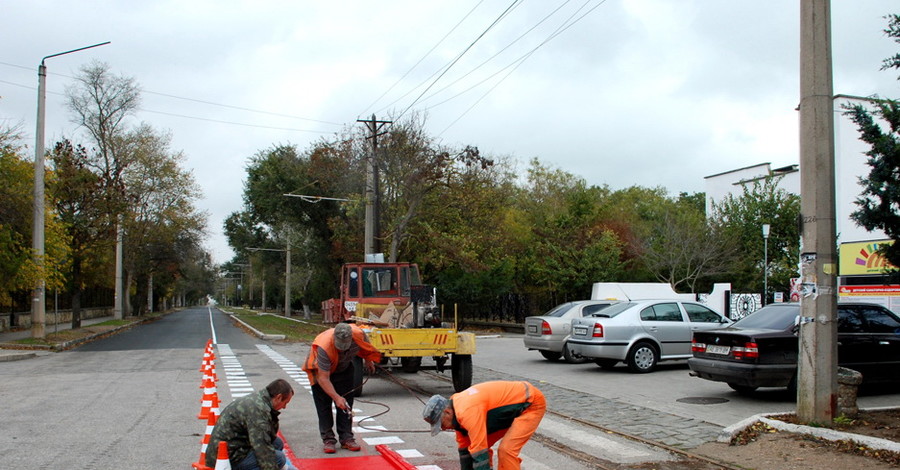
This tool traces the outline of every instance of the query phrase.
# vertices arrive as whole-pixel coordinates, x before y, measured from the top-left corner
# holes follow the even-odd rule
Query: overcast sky
[[[109,64],[114,73],[133,77],[143,89],[143,103],[136,119],[173,134],[173,149],[182,151],[205,196],[197,205],[210,216],[208,247],[217,263],[233,256],[222,234],[223,219],[240,208],[247,158],[275,144],[294,143],[302,148],[374,113],[379,119],[408,110],[427,112],[427,130],[447,145],[475,145],[485,154],[512,157],[523,171],[532,158],[582,177],[591,185],[664,187],[671,193],[704,191],[702,177],[766,161],[776,166],[798,163],[799,41],[799,0],[562,0],[206,1],[84,1],[0,0],[0,123],[22,125],[30,150],[35,140],[37,67],[44,56],[106,41],[110,45],[48,59],[46,146],[64,137],[82,139],[63,104],[65,90],[80,67],[95,59]],[[896,71],[879,72],[881,60],[900,51],[900,46],[884,35],[885,15],[900,12],[897,0],[833,0],[832,9],[834,93],[900,98]]]

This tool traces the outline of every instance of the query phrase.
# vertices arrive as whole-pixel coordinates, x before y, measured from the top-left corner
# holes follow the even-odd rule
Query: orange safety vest
[[[319,334],[314,340],[310,351],[302,369],[306,372],[311,385],[316,385],[316,374],[318,370],[318,354],[322,351],[328,355],[331,365],[330,373],[334,373],[338,365],[338,360],[339,352],[334,345],[334,329],[332,328]],[[381,358],[380,352],[372,345],[368,342],[364,331],[355,325],[351,324],[353,341],[358,345],[360,349],[357,355],[362,358],[376,362],[380,362]]]

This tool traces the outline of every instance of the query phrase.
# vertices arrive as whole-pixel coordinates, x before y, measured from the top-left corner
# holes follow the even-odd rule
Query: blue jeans
[[[259,470],[260,466],[253,451],[251,451],[244,460],[232,468],[232,470]],[[275,450],[277,467],[283,468],[287,462],[287,457],[283,451],[284,443],[280,437],[276,437],[273,443]],[[293,465],[287,468],[294,469]]]

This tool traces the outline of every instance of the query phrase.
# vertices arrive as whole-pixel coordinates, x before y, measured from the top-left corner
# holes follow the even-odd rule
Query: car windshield
[[[623,302],[621,303],[614,304],[592,315],[594,316],[607,317],[612,318],[637,304],[630,302]]]
[[[794,324],[795,320],[799,313],[799,306],[772,305],[764,307],[739,320],[731,326],[735,328],[785,330]]]
[[[574,306],[574,302],[566,302],[568,303],[561,304],[555,307],[548,312],[542,316],[549,317],[560,317],[564,315],[568,310]]]

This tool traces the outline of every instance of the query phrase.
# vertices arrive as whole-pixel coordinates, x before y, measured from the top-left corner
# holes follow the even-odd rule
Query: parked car
[[[564,303],[557,306],[541,316],[530,316],[525,318],[525,328],[524,345],[529,350],[538,350],[543,357],[550,361],[557,361],[561,356],[569,363],[584,362],[571,356],[566,346],[570,333],[572,319],[594,314],[611,305],[616,301],[600,300],[584,300]]]
[[[572,334],[568,342],[570,353],[577,358],[584,357],[592,360],[601,368],[611,368],[624,360],[632,372],[643,373],[654,371],[659,361],[691,358],[691,339],[694,332],[730,325],[731,320],[700,303],[677,300],[642,300],[617,303],[588,317],[572,319]]]
[[[733,389],[742,393],[749,393],[760,387],[781,387],[796,388],[799,344],[798,340],[800,305],[795,303],[769,305],[754,312],[726,328],[695,333],[692,346],[693,356],[688,362],[693,375],[709,380],[727,383]],[[865,383],[900,381],[900,318],[888,309],[876,304],[843,302],[838,304],[838,365],[861,372]]]

